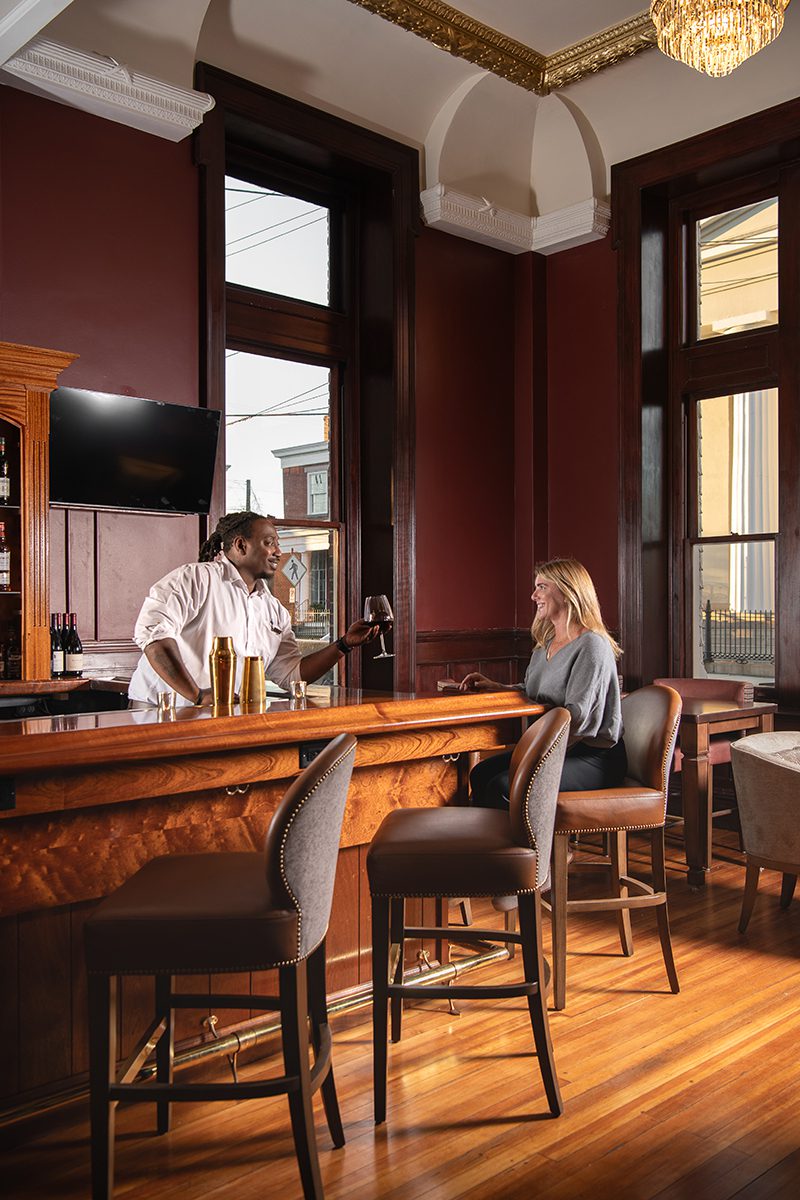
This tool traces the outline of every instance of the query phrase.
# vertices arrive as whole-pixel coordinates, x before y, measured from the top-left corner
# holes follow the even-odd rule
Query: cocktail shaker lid
[[[222,653],[233,653],[233,638],[230,636],[217,636],[213,637],[212,650],[213,653],[221,652]]]

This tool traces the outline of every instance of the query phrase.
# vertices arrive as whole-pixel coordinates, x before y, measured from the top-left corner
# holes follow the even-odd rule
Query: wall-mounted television
[[[220,412],[126,396],[59,386],[50,396],[50,503],[75,506],[170,513],[209,513],[220,421]]]

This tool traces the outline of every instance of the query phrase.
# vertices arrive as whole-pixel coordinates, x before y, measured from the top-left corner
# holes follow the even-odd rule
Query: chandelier
[[[726,75],[775,39],[781,31],[788,0],[651,0],[650,15],[656,30],[659,49],[667,55],[713,77]]]

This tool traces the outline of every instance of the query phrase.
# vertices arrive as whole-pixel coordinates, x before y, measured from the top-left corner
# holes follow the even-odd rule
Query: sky
[[[226,351],[226,508],[231,511],[245,507],[247,484],[250,480],[250,508],[280,517],[284,515],[281,466],[270,450],[323,440],[323,417],[329,407],[329,369],[240,351]],[[303,200],[279,195],[249,182],[226,178],[226,281],[323,304],[328,300],[329,263],[327,210]]]

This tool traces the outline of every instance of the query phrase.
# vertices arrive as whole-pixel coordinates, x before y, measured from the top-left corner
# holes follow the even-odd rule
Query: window
[[[225,180],[226,282],[279,294],[322,305],[330,303],[330,260],[331,214],[326,206],[228,175]]]
[[[778,389],[706,398],[696,402],[693,456],[697,464],[695,506],[696,518],[692,541],[692,579],[693,675],[726,675],[761,680],[774,677],[775,583],[775,537],[778,527]]]
[[[773,197],[697,220],[695,228],[698,309],[697,316],[697,337],[703,339],[774,324],[778,321],[778,199]]]
[[[337,477],[338,387],[340,363],[309,361],[303,344],[306,305],[328,305],[333,254],[331,208],[246,177],[244,171],[225,178],[225,251],[229,333],[225,367],[225,490],[227,510],[250,509],[275,517],[284,557],[270,587],[291,614],[293,628],[304,651],[331,643],[338,635],[339,590],[336,585],[342,527],[338,519],[339,503],[330,486]],[[242,312],[243,290],[291,298],[294,303],[277,317],[272,307],[247,304]],[[243,332],[251,349],[239,344]]]
[[[391,593],[398,614],[392,661],[354,654],[345,663],[347,682],[357,687],[411,689],[414,677],[414,519],[413,428],[414,239],[419,229],[419,153],[414,149],[203,63],[196,64],[196,86],[215,96],[214,118],[198,129],[194,145],[202,189],[202,392],[204,403],[227,414],[225,451],[219,463],[213,504],[214,518],[228,505],[249,502],[274,511],[298,581],[287,578],[287,604],[303,605],[313,579],[326,579],[328,630],[321,635],[305,611],[302,633],[322,642],[361,612],[365,590]],[[298,425],[285,424],[290,413]]]

